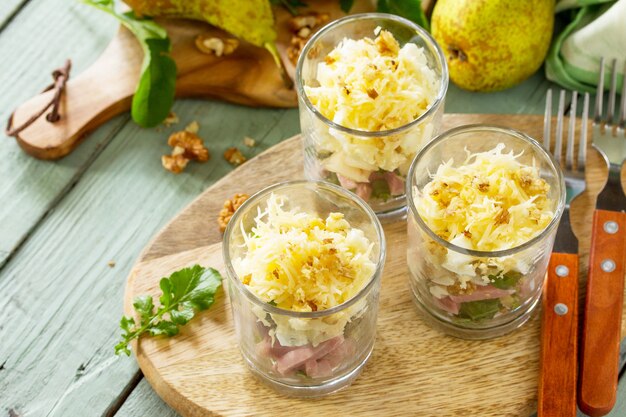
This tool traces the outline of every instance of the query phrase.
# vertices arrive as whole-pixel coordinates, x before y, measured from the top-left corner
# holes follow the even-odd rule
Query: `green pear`
[[[449,67],[450,79],[457,85],[465,90],[486,92],[501,90],[519,83],[534,73],[541,65],[547,53],[551,41],[554,23],[554,0],[438,0],[433,10],[431,24],[432,35],[443,49]]]

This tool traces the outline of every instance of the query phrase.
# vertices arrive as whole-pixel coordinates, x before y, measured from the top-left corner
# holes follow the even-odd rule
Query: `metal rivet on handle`
[[[606,233],[613,234],[617,233],[619,229],[619,225],[614,221],[608,221],[604,223],[603,228]]]
[[[601,262],[601,269],[605,272],[609,273],[614,271],[616,269],[616,265],[614,261],[610,259],[606,259]]]
[[[559,303],[554,306],[554,310],[556,314],[561,316],[567,314],[568,312],[568,308],[565,304]]]
[[[563,265],[558,265],[555,270],[557,276],[561,277],[565,277],[569,275],[569,268]]]

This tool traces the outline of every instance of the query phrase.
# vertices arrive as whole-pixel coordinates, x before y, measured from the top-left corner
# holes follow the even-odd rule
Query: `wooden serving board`
[[[281,415],[290,410],[301,416],[340,415],[385,415],[453,416],[464,415],[497,416],[528,416],[535,410],[539,365],[539,320],[536,316],[520,329],[508,335],[489,341],[466,341],[446,336],[430,328],[417,314],[412,302],[407,280],[406,253],[406,227],[403,221],[385,225],[388,251],[381,288],[377,338],[372,357],[355,383],[343,391],[321,399],[309,400],[282,397],[256,380],[246,368],[238,350],[227,294],[222,292],[214,306],[185,326],[179,335],[170,339],[144,337],[132,346],[144,375],[161,397],[183,416]],[[302,177],[303,164],[299,136],[285,141],[243,165],[204,192],[164,228],[147,247],[129,276],[125,296],[125,314],[132,314],[132,299],[141,294],[158,294],[158,279],[182,267],[196,263],[223,270],[220,236],[215,219],[223,201],[239,191],[250,194],[273,183]],[[575,230],[581,241],[581,252],[586,255],[589,245],[590,221],[595,196],[601,187],[605,173],[595,152],[589,151],[588,191],[576,201],[572,217]],[[444,129],[471,123],[484,123],[508,126],[524,131],[534,137],[541,137],[542,115],[444,115]],[[587,269],[585,255],[579,269],[584,273]]]
[[[122,27],[97,61],[80,74],[72,72],[60,104],[61,119],[55,123],[48,123],[43,116],[17,136],[17,140],[22,149],[33,156],[42,159],[55,159],[65,156],[77,146],[87,133],[116,115],[129,110],[140,75],[143,53],[139,43],[129,31]],[[250,106],[295,107],[297,103],[295,90],[286,86],[271,55],[266,50],[241,41],[236,51],[230,55],[218,57],[200,52],[195,44],[196,37],[202,34],[208,37],[233,38],[230,34],[200,21],[157,18],[157,22],[167,30],[172,43],[172,56],[177,66],[176,97],[216,98]],[[290,77],[294,78],[295,68],[288,58],[286,52],[292,37],[289,21],[292,16],[282,7],[274,7],[277,34],[277,47]],[[51,99],[54,92],[50,91],[37,95],[19,106],[13,115],[13,126],[19,126],[44,107]],[[331,20],[345,15],[340,9],[340,2],[336,0],[317,0],[310,3],[310,8],[299,9],[303,14],[309,10],[328,13]],[[373,7],[371,2],[363,0],[354,3],[351,13],[372,11]],[[60,66],[64,60],[55,64]]]

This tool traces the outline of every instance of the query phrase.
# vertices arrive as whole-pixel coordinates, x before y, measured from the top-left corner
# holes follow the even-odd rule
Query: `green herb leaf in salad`
[[[354,0],[339,0],[341,10],[345,13],[349,13],[354,3]]]
[[[376,199],[386,201],[391,197],[391,194],[388,183],[385,179],[377,179],[371,182],[372,188],[372,193],[371,195],[372,199]]]
[[[120,322],[120,327],[123,331],[120,342],[115,346],[115,353],[130,355],[129,342],[147,332],[153,336],[173,336],[178,334],[180,326],[187,324],[194,316],[196,312],[206,310],[214,303],[216,294],[221,285],[222,278],[218,271],[212,268],[206,268],[195,265],[172,273],[169,277],[161,279],[160,286],[162,293],[159,299],[160,305],[156,310],[152,296],[145,295],[135,298],[133,306],[140,319],[138,325],[133,317],[123,316]]]
[[[501,306],[499,299],[490,299],[488,300],[481,300],[461,303],[458,316],[462,318],[466,318],[475,321],[480,321],[486,319],[491,319],[499,310]]]
[[[270,0],[270,2],[274,5],[280,5],[282,6],[294,16],[297,16],[300,12],[296,9],[299,7],[306,7],[307,5],[306,3],[299,0]]]
[[[377,5],[377,11],[380,12],[395,14],[410,20],[427,30],[429,30],[429,23],[421,6],[421,0],[378,0]]]
[[[496,275],[490,275],[488,276],[493,286],[500,289],[509,289],[515,287],[523,275],[517,271],[509,271],[503,274],[501,272]]]
[[[80,0],[86,4],[92,6],[116,18],[129,30],[134,34],[142,47],[144,54],[140,79],[133,97],[131,112],[132,119],[142,127],[155,127],[168,116],[174,100],[175,86],[177,70],[175,62],[170,56],[171,42],[165,29],[160,26],[151,19],[138,17],[132,12],[121,13],[115,10],[115,0]]]

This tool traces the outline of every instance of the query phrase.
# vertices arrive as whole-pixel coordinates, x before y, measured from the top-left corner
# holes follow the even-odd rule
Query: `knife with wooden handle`
[[[569,208],[564,213],[557,234],[555,250],[550,259],[546,281],[543,293],[543,307],[541,329],[540,375],[538,397],[538,417],[574,417],[576,413],[576,387],[577,367],[578,267],[577,240],[571,231],[569,220]]]
[[[619,350],[626,256],[626,214],[617,211],[595,210],[594,215],[584,320],[582,332],[580,368],[580,382],[578,402],[580,409],[585,413],[593,417],[605,415],[612,409],[615,403],[619,369]]]

